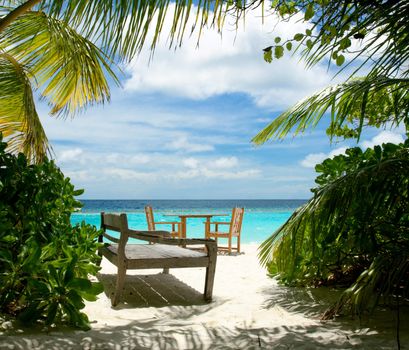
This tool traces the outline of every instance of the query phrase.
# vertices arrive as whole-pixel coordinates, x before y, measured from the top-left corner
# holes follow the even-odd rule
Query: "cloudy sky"
[[[235,33],[233,26],[226,26],[221,36],[214,31],[205,31],[197,49],[195,37],[187,38],[180,49],[169,51],[165,35],[149,64],[149,52],[145,51],[135,60],[123,68],[121,88],[112,86],[112,98],[109,104],[92,108],[71,120],[56,120],[48,116],[46,105],[40,105],[40,114],[55,153],[56,162],[77,187],[86,189],[83,198],[94,199],[208,199],[309,198],[315,176],[314,165],[329,156],[341,153],[352,142],[330,144],[325,134],[326,120],[316,129],[296,138],[270,142],[258,148],[250,143],[251,139],[282,111],[298,100],[336,81],[325,65],[306,70],[299,57],[286,57],[269,65],[263,61],[262,48],[271,45],[275,35],[290,37],[305,29],[302,23],[291,22],[278,24],[269,17],[263,24],[260,18],[247,16],[245,26]],[[372,131],[365,133],[360,145],[364,147],[387,141],[399,142],[404,138],[400,130]]]

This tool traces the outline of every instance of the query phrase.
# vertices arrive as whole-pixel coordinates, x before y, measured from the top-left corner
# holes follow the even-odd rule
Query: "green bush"
[[[294,213],[285,224],[281,227],[267,240],[261,246],[260,259],[268,268],[270,273],[277,276],[282,283],[289,285],[328,285],[348,288],[337,305],[328,312],[328,317],[338,313],[343,309],[359,315],[371,309],[381,302],[390,305],[408,301],[409,295],[409,139],[400,145],[386,144],[362,151],[359,147],[348,149],[345,155],[338,155],[315,166],[319,175],[316,179],[317,187],[313,189],[314,196]]]
[[[103,291],[100,283],[91,282],[87,276],[97,274],[99,258],[97,251],[98,245],[97,241],[98,231],[95,227],[85,224],[72,226],[70,222],[70,214],[82,204],[73,197],[81,194],[83,190],[76,190],[69,180],[52,161],[45,160],[42,164],[30,165],[23,154],[16,156],[5,152],[7,144],[3,142],[0,134],[0,311],[9,314],[28,324],[39,321],[47,325],[63,322],[82,329],[89,329],[88,317],[80,311],[84,306],[84,299],[91,301],[96,300],[96,295]]]

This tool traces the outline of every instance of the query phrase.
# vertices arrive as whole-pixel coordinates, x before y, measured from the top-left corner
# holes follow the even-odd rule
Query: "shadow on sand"
[[[0,342],[0,349],[30,349],[53,350],[76,349],[113,349],[117,350],[146,349],[274,349],[370,349],[396,349],[395,344],[373,332],[365,332],[353,335],[343,334],[342,330],[332,326],[330,331],[324,326],[300,327],[285,327],[263,328],[237,327],[233,328],[200,326],[194,325],[190,327],[170,326],[164,327],[159,320],[155,321],[136,321],[124,326],[112,328],[104,328],[87,332],[75,331],[54,332],[46,336],[37,334],[3,337]],[[179,320],[183,313],[179,314],[177,309],[173,309],[171,317]],[[408,349],[406,343],[400,349]]]
[[[34,329],[22,329],[18,335],[16,331],[0,334],[0,349],[30,349],[53,350],[76,349],[109,349],[122,350],[145,349],[213,349],[336,349],[397,349],[394,326],[393,313],[385,311],[368,326],[349,320],[319,322],[317,317],[326,307],[338,297],[339,292],[330,290],[291,288],[276,286],[260,291],[265,301],[261,308],[271,312],[272,317],[277,317],[272,309],[280,307],[290,314],[295,315],[305,314],[317,320],[311,325],[300,324],[289,326],[284,325],[273,327],[257,327],[251,324],[244,324],[240,326],[230,327],[208,317],[198,321],[197,317],[212,313],[217,307],[221,313],[229,301],[218,299],[209,304],[204,303],[202,294],[179,280],[171,274],[126,276],[128,288],[118,309],[135,308],[135,320],[120,326],[99,326],[87,332],[78,331],[62,328],[46,334]],[[409,314],[406,309],[401,321],[401,349],[409,349]],[[115,275],[100,274],[99,278],[105,286],[107,295],[112,292],[115,281]],[[138,315],[139,309],[147,307],[157,307],[157,316],[146,319]],[[389,328],[385,326],[385,317],[392,317]]]
[[[206,304],[202,294],[181,281],[171,274],[157,273],[159,274],[137,275],[127,275],[125,279],[125,287],[121,299],[121,303],[114,309],[129,308],[160,307],[175,305],[185,306],[192,305],[201,305]],[[111,298],[115,290],[116,274],[98,274],[97,278],[104,286],[104,291],[108,298]]]

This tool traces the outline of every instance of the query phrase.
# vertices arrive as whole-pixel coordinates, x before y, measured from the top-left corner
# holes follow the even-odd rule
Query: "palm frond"
[[[165,20],[170,16],[172,24],[169,34],[170,47],[181,43],[186,31],[189,19],[192,14],[194,1],[190,0],[177,0],[173,2],[168,0],[146,1],[128,1],[102,0],[74,0],[68,2],[64,0],[43,0],[40,6],[53,17],[61,18],[84,35],[92,40],[98,40],[111,58],[119,55],[121,59],[129,60],[133,57],[147,44],[154,49],[159,39]],[[200,30],[208,25],[221,29],[226,13],[230,10],[237,12],[241,11],[234,1],[201,0],[197,5],[196,15],[193,19],[193,28],[198,26]],[[152,40],[146,44],[149,30],[153,30]],[[168,15],[170,7],[174,7],[173,15]]]
[[[389,121],[399,125],[409,114],[409,96],[408,91],[409,79],[394,79],[381,76],[369,76],[367,77],[354,79],[341,84],[329,87],[301,101],[280,115],[252,139],[254,143],[261,144],[272,138],[278,139],[283,138],[292,131],[296,135],[316,126],[328,112],[334,125],[341,126],[351,120],[351,116],[360,124],[359,133],[366,120],[373,118],[379,119],[383,123]]]
[[[363,271],[355,283],[343,293],[338,301],[334,305],[327,309],[322,318],[325,319],[331,319],[339,314],[346,313],[362,315],[366,312],[370,312],[380,303],[387,305],[395,305],[409,298],[409,288],[408,284],[409,272],[409,255],[407,254],[408,246],[398,246],[391,252],[376,257],[368,269]]]
[[[387,144],[363,151],[358,148],[348,149],[346,155],[340,155],[326,160],[315,168],[323,174],[317,178],[318,187],[313,190],[314,196],[290,217],[287,222],[259,247],[259,261],[283,282],[289,284],[303,285],[314,284],[329,284],[333,281],[351,286],[339,303],[331,312],[335,313],[344,307],[353,305],[352,311],[360,313],[377,303],[379,296],[390,297],[396,293],[395,287],[399,285],[399,294],[409,293],[407,282],[409,254],[409,216],[409,141],[402,145]]]
[[[1,47],[30,70],[33,77],[33,83],[39,87],[42,95],[48,101],[52,108],[51,113],[61,115],[73,115],[80,109],[96,103],[103,103],[110,99],[110,90],[105,74],[109,74],[116,83],[120,84],[111,68],[112,62],[103,52],[90,41],[81,36],[64,22],[51,17],[42,12],[29,12],[17,18],[0,36]]]
[[[313,27],[318,33],[311,38],[305,37],[303,41],[311,40],[311,44],[304,49],[303,56],[309,68],[326,58],[333,55],[337,56],[346,53],[352,58],[345,63],[344,68],[355,64],[355,72],[363,68],[370,66],[369,76],[377,72],[381,75],[388,76],[408,76],[407,61],[409,57],[407,49],[409,42],[409,29],[408,25],[409,5],[408,1],[375,1],[363,3],[334,0],[320,4],[314,4],[317,15],[312,20]],[[358,50],[353,51],[349,48],[354,41],[361,45]],[[304,4],[309,1],[300,1]]]
[[[0,52],[0,88],[1,92],[0,99],[0,131],[8,142],[8,149],[12,152],[21,152],[26,154],[28,159],[33,162],[39,162],[43,160],[50,151],[47,138],[36,110],[28,72],[26,67],[17,62],[11,55]]]

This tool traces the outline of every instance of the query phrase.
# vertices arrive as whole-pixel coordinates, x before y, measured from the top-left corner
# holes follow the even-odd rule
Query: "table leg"
[[[205,228],[205,236],[206,240],[208,238],[208,234],[210,231],[210,217],[206,217]]]

